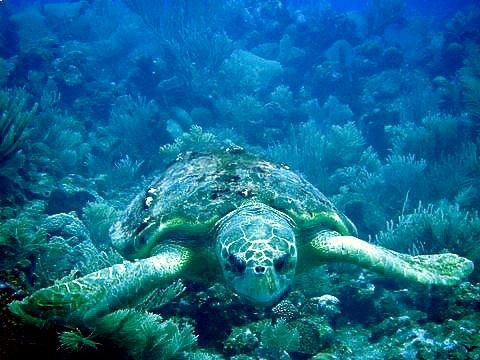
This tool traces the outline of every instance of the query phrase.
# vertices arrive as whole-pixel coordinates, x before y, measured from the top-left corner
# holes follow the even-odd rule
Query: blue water
[[[176,358],[187,359],[308,359],[313,358],[352,359],[480,359],[480,287],[478,242],[480,229],[480,4],[475,0],[415,1],[389,0],[315,1],[303,0],[158,1],[146,0],[0,0],[0,359],[22,359],[32,355],[60,359],[107,358],[124,359]],[[179,191],[183,202],[172,206],[164,217],[148,209],[165,186],[153,180],[161,178],[170,165],[196,158],[225,151],[231,154],[256,154],[261,165],[245,169],[240,160],[200,179],[218,184],[207,196],[219,220],[239,204],[230,199],[263,201],[294,218],[299,257],[296,275],[279,298],[263,307],[245,300],[222,275],[213,251],[217,227],[199,236],[196,224],[175,228],[164,241],[189,245],[206,257],[198,277],[180,283],[127,301],[118,294],[99,296],[100,279],[84,292],[95,305],[109,299],[97,318],[121,310],[110,323],[93,326],[76,297],[68,293],[84,275],[124,262],[148,258],[154,253],[146,245],[159,239],[169,214],[197,202],[195,178],[167,189]],[[323,229],[355,233],[347,218],[354,222],[359,239],[411,256],[450,252],[471,260],[476,268],[451,287],[413,285],[396,276],[381,276],[359,266],[315,262],[302,252],[307,239]],[[13,315],[6,307],[13,301],[35,296],[65,277],[66,298],[33,300],[32,316],[45,320],[44,328]],[[310,226],[315,210],[302,208],[300,218],[294,210],[296,196],[307,201],[317,190],[331,200],[340,216],[321,213],[322,221]],[[281,193],[269,198],[267,182],[274,167],[297,174],[302,189],[290,197],[286,178],[279,183]],[[114,240],[118,222],[125,222],[134,229]],[[168,349],[161,336],[170,342],[177,337],[185,343]],[[202,220],[207,211],[202,205],[195,208]],[[83,309],[73,316],[71,302]],[[132,293],[143,287],[132,280]],[[231,267],[245,269],[240,260]]]

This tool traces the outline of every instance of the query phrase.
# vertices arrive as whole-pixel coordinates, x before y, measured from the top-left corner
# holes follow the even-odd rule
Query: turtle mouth
[[[247,295],[243,295],[241,299],[244,299],[246,303],[248,303],[257,307],[265,308],[274,305],[286,296],[288,289],[284,291],[279,293],[272,296],[272,295],[268,297],[252,297]]]
[[[258,269],[258,266],[254,268],[248,268],[242,276],[232,280],[232,286],[234,291],[246,301],[254,305],[263,307],[268,306],[278,301],[283,297],[288,290],[289,286],[289,282],[287,277],[277,275],[271,267],[263,267],[263,269]]]

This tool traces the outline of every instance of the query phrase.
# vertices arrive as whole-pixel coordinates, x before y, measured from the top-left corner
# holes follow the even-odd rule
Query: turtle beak
[[[256,266],[252,268],[247,268],[243,277],[234,284],[235,291],[244,298],[255,305],[264,306],[270,305],[278,300],[286,291],[288,287],[281,278],[278,277],[272,267],[260,266]]]

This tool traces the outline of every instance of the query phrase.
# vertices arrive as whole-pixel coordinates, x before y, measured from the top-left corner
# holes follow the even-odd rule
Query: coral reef
[[[24,90],[2,90],[0,93],[0,111],[1,115],[0,120],[0,136],[1,140],[0,145],[0,164],[4,163],[7,160],[17,151],[18,151],[25,139],[26,135],[25,129],[33,119],[36,109],[36,105],[30,110],[25,109],[27,102],[27,94]]]
[[[167,358],[204,359],[407,359],[473,359],[480,358],[479,319],[480,153],[480,8],[474,1],[450,2],[426,11],[420,2],[397,0],[374,0],[366,2],[288,1],[185,1],[110,0],[17,2],[0,0],[0,319],[0,357],[8,359],[44,355],[51,358],[74,359],[79,357],[133,359]],[[125,261],[113,247],[109,230],[135,194],[179,156],[223,148],[245,149],[292,168],[319,189],[357,225],[359,236],[373,243],[413,255],[454,252],[473,260],[476,267],[468,281],[450,289],[411,287],[400,281],[384,279],[351,265],[331,264],[313,267],[296,276],[291,293],[270,308],[258,309],[244,303],[220,282],[208,287],[194,281],[166,285],[135,304],[109,314],[97,328],[55,326],[39,330],[21,322],[7,308],[7,304],[27,297],[40,288],[71,280]]]

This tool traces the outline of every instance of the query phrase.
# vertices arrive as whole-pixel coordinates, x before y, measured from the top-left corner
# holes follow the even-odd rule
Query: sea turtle
[[[424,284],[454,285],[460,282],[473,271],[473,262],[453,254],[424,255],[414,256],[398,253],[358,239],[355,226],[318,189],[286,166],[270,162],[236,147],[203,153],[188,153],[181,155],[145,189],[138,194],[110,230],[113,246],[129,260],[78,278],[59,281],[54,285],[37,291],[25,299],[11,303],[10,308],[13,312],[36,323],[42,323],[47,320],[60,320],[74,326],[92,326],[104,316],[120,309],[133,307],[136,302],[177,277],[209,281],[220,278],[242,298],[258,306],[268,306],[276,303],[288,290],[297,272],[327,261],[347,262],[356,264],[379,273]]]

